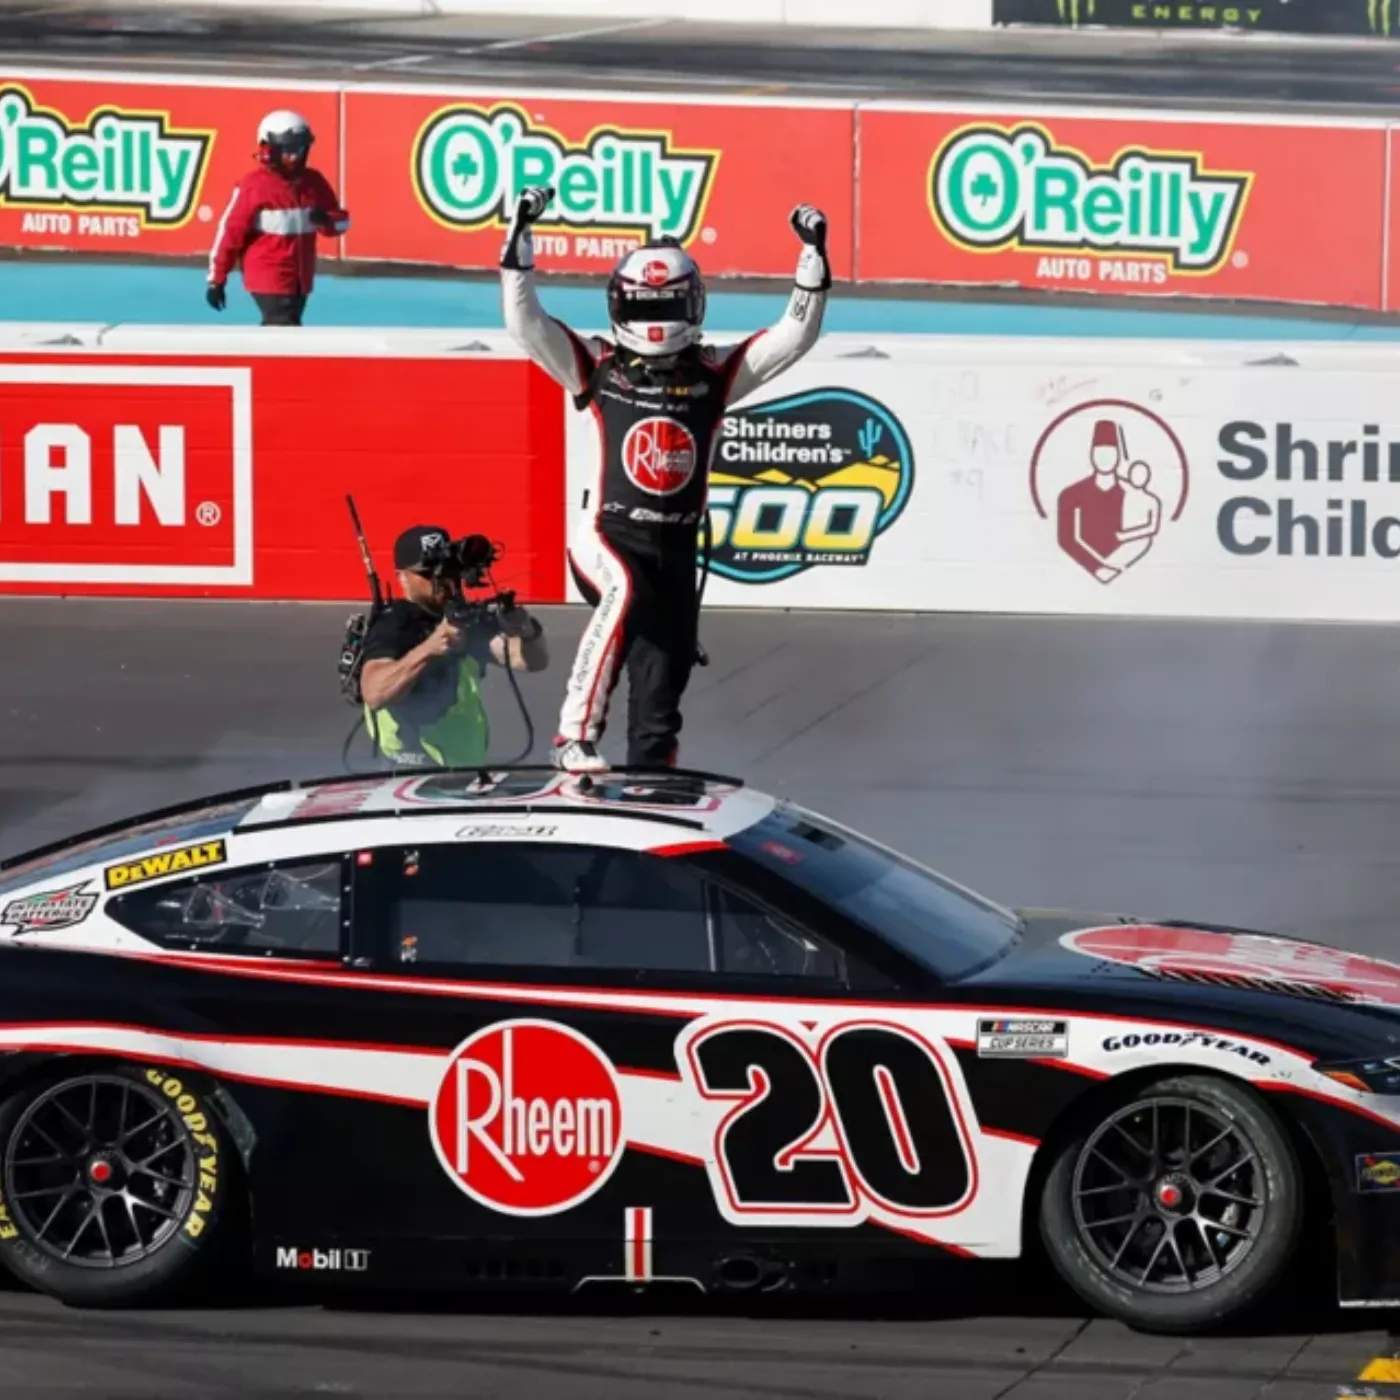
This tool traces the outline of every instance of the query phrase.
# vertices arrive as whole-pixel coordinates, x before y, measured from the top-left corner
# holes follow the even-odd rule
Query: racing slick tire
[[[183,1299],[197,1296],[228,1233],[235,1152],[219,1119],[190,1075],[157,1067],[115,1064],[72,1068],[28,1084],[0,1106],[0,1260],[20,1281],[69,1305],[92,1308],[140,1306],[167,1300],[177,1291]]]
[[[1211,1075],[1184,1074],[1142,1084],[1095,1110],[1059,1149],[1045,1178],[1040,1205],[1040,1234],[1051,1260],[1064,1280],[1090,1305],[1144,1332],[1199,1333],[1238,1319],[1263,1300],[1287,1272],[1303,1226],[1303,1172],[1287,1133],[1252,1089]]]

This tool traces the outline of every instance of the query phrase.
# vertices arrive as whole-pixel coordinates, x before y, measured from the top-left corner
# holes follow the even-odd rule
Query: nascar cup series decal
[[[172,128],[168,114],[105,108],[92,113],[85,122],[75,122],[59,112],[39,106],[25,88],[11,84],[0,87],[0,204],[39,211],[89,208],[99,212],[79,216],[91,225],[81,232],[104,234],[102,221],[122,214],[138,216],[143,227],[178,228],[192,217],[216,134],[209,130]],[[45,213],[26,216],[23,231],[46,232]]]
[[[1330,947],[1260,935],[1144,925],[1123,925],[1078,930],[1061,937],[1061,945],[1074,952],[1130,967],[1165,979],[1230,982],[1366,1004],[1400,1006],[1400,965]]]
[[[913,492],[914,458],[908,435],[898,418],[879,401],[850,389],[822,388],[732,411],[722,422],[710,474],[709,506],[713,537],[712,571],[718,576],[744,583],[767,583],[790,578],[819,565],[858,566],[868,563],[876,540],[897,521]]]
[[[1205,275],[1220,269],[1230,255],[1254,178],[1252,173],[1206,172],[1200,154],[1124,149],[1102,166],[1071,147],[1058,145],[1048,127],[1029,122],[1009,129],[986,123],[959,128],[940,147],[929,164],[930,208],[937,226],[953,244],[974,251],[1124,253],[1163,259],[1176,274]]]
[[[610,1062],[592,1042],[562,1024],[524,1019],[490,1025],[462,1042],[452,1054],[429,1111],[433,1146],[444,1170],[464,1193],[493,1211],[516,1216],[546,1216],[573,1209],[603,1187],[621,1159],[625,1143],[621,1097]]]
[[[609,126],[594,129],[585,139],[576,142],[535,121],[517,105],[454,104],[433,114],[421,128],[412,154],[412,179],[421,204],[436,221],[455,230],[506,225],[521,191],[530,186],[552,186],[557,194],[536,229],[576,228],[638,234],[649,239],[669,235],[686,244],[700,228],[720,157],[717,151],[676,149],[669,132],[641,131]]]

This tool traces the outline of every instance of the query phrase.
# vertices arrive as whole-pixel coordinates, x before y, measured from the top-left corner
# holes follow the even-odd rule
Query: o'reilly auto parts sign
[[[1229,29],[1323,34],[1400,36],[1400,0],[1227,0],[1221,4],[1212,0],[994,0],[993,23],[1113,28],[1211,30]]]

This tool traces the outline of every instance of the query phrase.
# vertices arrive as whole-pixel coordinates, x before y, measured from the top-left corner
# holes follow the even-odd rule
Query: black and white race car
[[[597,1281],[762,1291],[915,1287],[962,1258],[1016,1258],[1042,1242],[1057,1271],[1090,1305],[1145,1328],[1186,1332],[1237,1317],[1285,1278],[1310,1219],[1333,1241],[1342,1304],[1390,1305],[1400,1293],[1400,966],[1299,941],[1223,928],[1001,907],[828,820],[725,779],[687,772],[586,778],[517,770],[287,784],[224,796],[46,848],[0,868],[0,1256],[20,1280],[77,1306],[142,1304],[220,1277],[240,1259],[267,1273],[386,1288],[578,1288]]]

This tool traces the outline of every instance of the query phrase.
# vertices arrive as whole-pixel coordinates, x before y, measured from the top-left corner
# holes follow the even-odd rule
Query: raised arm
[[[585,389],[601,349],[596,341],[579,336],[545,312],[536,294],[532,226],[543,214],[554,193],[551,188],[533,187],[521,192],[500,257],[504,322],[509,333],[526,354],[572,395],[579,395]]]
[[[775,325],[732,348],[717,350],[717,358],[740,357],[732,369],[727,404],[737,402],[796,363],[811,350],[819,338],[831,277],[826,251],[827,220],[821,212],[805,204],[792,211],[791,222],[803,244],[795,274],[795,284],[783,316]]]

